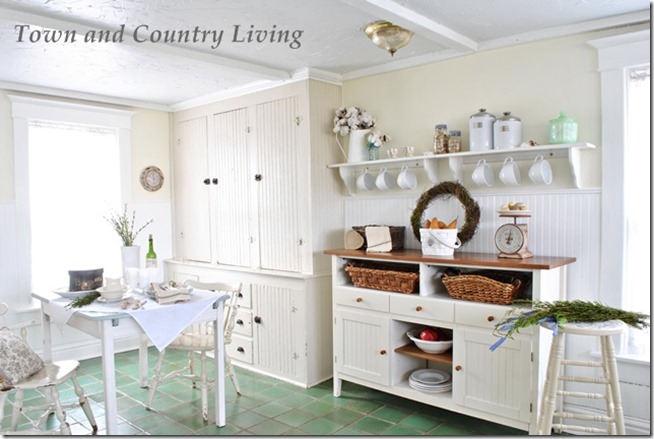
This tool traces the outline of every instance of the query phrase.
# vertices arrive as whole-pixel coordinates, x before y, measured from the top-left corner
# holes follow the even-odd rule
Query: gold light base
[[[374,44],[383,49],[386,50],[393,56],[395,52],[409,43],[414,33],[408,30],[384,20],[378,20],[367,25],[364,31],[367,36]]]

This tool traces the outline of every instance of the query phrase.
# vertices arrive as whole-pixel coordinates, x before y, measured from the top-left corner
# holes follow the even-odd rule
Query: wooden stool
[[[559,430],[565,429],[569,430],[596,433],[625,435],[625,430],[617,367],[611,335],[621,334],[626,328],[626,324],[620,320],[605,321],[589,323],[585,322],[567,323],[562,327],[558,329],[558,334],[553,337],[549,358],[538,421],[538,435],[550,435],[552,428]],[[601,362],[568,360],[564,359],[564,339],[563,334],[587,335],[600,337],[601,351]],[[606,399],[606,415],[595,416],[555,411],[557,396],[568,396],[595,399]],[[571,392],[557,389],[559,381],[581,382],[605,385],[605,393]],[[560,375],[562,365],[581,366],[603,368],[603,377],[581,377]],[[608,423],[608,430],[597,428],[562,424],[552,424],[553,417],[565,419],[575,419]],[[547,328],[547,324],[541,324]]]

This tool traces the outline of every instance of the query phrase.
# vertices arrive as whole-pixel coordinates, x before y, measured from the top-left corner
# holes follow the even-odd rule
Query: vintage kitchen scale
[[[496,247],[499,251],[498,257],[518,259],[525,259],[533,256],[533,254],[528,248],[528,224],[517,224],[518,218],[531,218],[531,212],[527,210],[500,210],[498,213],[500,218],[506,217],[513,218],[513,223],[507,223],[500,226],[496,231],[494,241]]]

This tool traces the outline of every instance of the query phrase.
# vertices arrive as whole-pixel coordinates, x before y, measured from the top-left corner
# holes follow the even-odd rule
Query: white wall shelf
[[[370,168],[380,169],[384,167],[388,169],[398,169],[404,166],[423,168],[429,180],[435,184],[441,181],[438,170],[438,160],[447,160],[453,179],[463,182],[463,164],[475,164],[479,159],[484,159],[488,162],[503,162],[508,155],[517,161],[532,160],[539,154],[543,155],[545,159],[560,158],[567,158],[569,163],[573,181],[576,188],[580,187],[581,176],[580,151],[588,149],[594,149],[595,145],[588,143],[574,143],[572,144],[545,145],[485,151],[481,152],[468,152],[440,154],[425,154],[421,156],[416,156],[384,159],[372,161],[344,163],[328,165],[328,168],[336,168],[350,195],[356,195],[356,179],[363,169]]]

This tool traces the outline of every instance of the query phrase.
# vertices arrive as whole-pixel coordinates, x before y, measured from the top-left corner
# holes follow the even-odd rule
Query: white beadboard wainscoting
[[[500,218],[497,213],[499,206],[510,201],[526,203],[533,214],[530,218],[517,220],[529,224],[529,248],[535,255],[576,257],[577,261],[567,267],[567,300],[599,300],[600,251],[601,190],[597,189],[561,190],[530,192],[504,190],[501,195],[470,191],[482,211],[476,235],[462,247],[462,251],[495,253],[494,234],[499,225],[513,220],[509,218]],[[410,217],[420,194],[400,195],[394,193],[388,196],[380,195],[349,197],[344,199],[345,225],[346,230],[353,226],[380,224],[406,227],[405,238],[405,247],[419,249],[421,244],[413,235],[410,223]],[[620,362],[620,376],[623,404],[628,433],[635,434],[650,434],[650,365]],[[431,202],[423,215],[423,220],[435,216],[447,223],[458,216],[460,228],[463,224],[465,215],[461,204],[453,197],[449,199],[442,197]],[[598,344],[586,338],[567,337],[566,357],[578,359],[588,359],[599,350]],[[578,399],[565,402],[574,406],[568,410],[591,413],[602,409],[601,401],[587,403]]]

